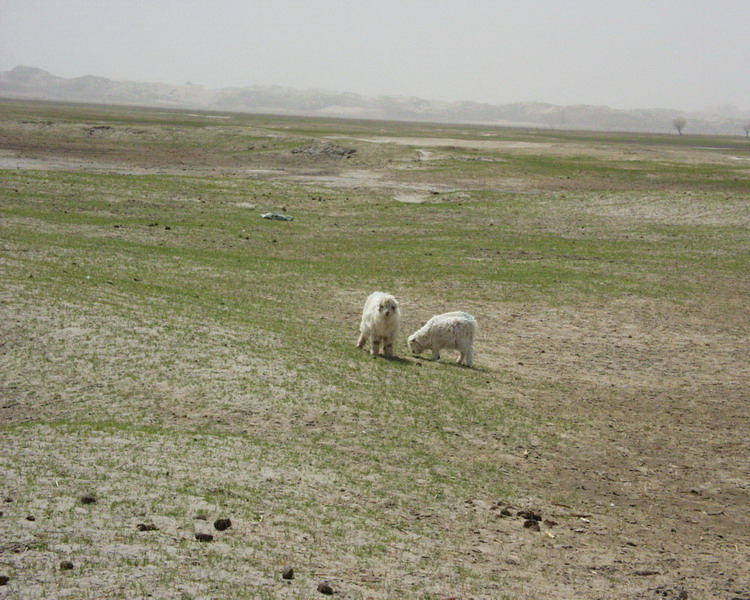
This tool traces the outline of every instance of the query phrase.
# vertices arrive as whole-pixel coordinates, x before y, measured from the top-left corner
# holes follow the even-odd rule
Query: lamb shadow
[[[485,366],[479,366],[475,364],[471,366],[468,366],[460,364],[454,360],[446,359],[439,359],[434,361],[430,359],[425,359],[415,355],[414,362],[421,366],[422,363],[433,363],[450,368],[454,368],[472,371],[478,374],[485,373],[492,373],[496,372],[495,370]]]
[[[387,357],[383,355],[374,355],[371,359],[379,359],[394,363],[415,366],[415,361],[411,360],[407,358],[397,356],[391,357]]]

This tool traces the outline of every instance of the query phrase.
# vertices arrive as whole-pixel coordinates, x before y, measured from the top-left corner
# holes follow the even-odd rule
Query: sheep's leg
[[[433,349],[432,351],[431,360],[435,361],[439,360],[440,356],[440,351],[438,350]]]
[[[362,349],[364,346],[367,340],[367,336],[363,331],[360,336],[357,345],[358,348]]]
[[[470,347],[464,348],[461,352],[461,356],[459,362],[468,367],[471,367],[473,362],[473,347],[469,346]]]
[[[393,349],[393,345],[392,341],[388,340],[390,341],[384,341],[383,351],[386,358],[393,358],[394,354]]]
[[[372,338],[371,354],[374,356],[378,354],[380,350],[381,340]]]

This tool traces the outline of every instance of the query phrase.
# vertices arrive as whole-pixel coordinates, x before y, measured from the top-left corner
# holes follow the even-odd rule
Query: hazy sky
[[[499,104],[532,101],[560,104],[602,104],[617,108],[663,107],[692,110],[724,103],[750,109],[750,0],[181,0],[0,0],[0,72],[21,65],[38,67],[65,78],[90,74],[116,79],[173,83],[190,81],[212,87],[239,87],[258,84],[346,91],[367,95],[405,95],[437,100],[472,100]]]

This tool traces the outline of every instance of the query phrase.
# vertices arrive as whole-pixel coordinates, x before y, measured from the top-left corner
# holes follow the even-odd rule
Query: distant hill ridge
[[[691,113],[670,109],[640,109],[626,110],[587,105],[559,106],[545,103],[529,102],[498,105],[468,101],[452,102],[432,101],[414,97],[367,97],[356,94],[258,85],[240,88],[213,89],[187,83],[182,85],[120,81],[90,75],[74,78],[57,77],[41,69],[25,66],[19,66],[0,74],[0,97],[132,105],[181,109],[191,109],[315,116],[517,126],[540,128],[664,133],[674,131],[672,121],[677,117],[687,118],[686,134],[694,133],[745,136],[745,128],[750,122],[750,111],[731,106],[722,106]]]

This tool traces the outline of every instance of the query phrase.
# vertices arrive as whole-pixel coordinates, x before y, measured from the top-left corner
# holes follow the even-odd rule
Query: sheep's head
[[[387,316],[397,313],[399,309],[397,301],[392,297],[386,297],[380,301],[378,309],[380,313],[387,317]]]
[[[416,338],[416,334],[412,334],[408,339],[407,343],[410,350],[414,354],[421,354],[424,349],[420,341]]]

